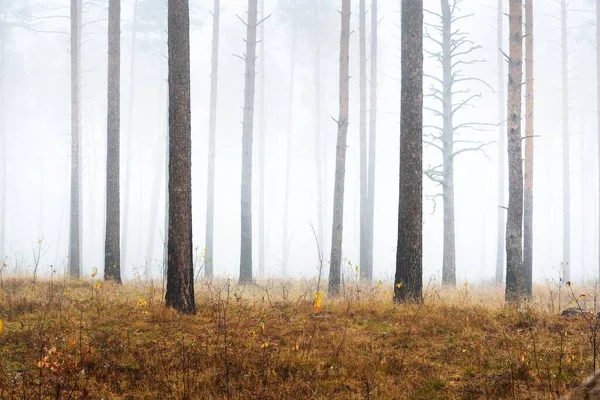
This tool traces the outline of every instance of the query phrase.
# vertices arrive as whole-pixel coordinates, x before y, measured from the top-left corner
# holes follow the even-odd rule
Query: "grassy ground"
[[[122,287],[92,279],[75,283],[58,280],[36,282],[4,278],[0,285],[0,319],[5,323],[0,342],[0,398],[107,399],[363,399],[430,399],[559,398],[593,371],[592,335],[595,323],[592,317],[565,318],[558,315],[560,309],[579,303],[582,308],[592,304],[593,292],[583,296],[574,287],[538,287],[538,301],[520,309],[504,308],[501,293],[492,288],[444,290],[428,287],[425,305],[392,305],[390,285],[346,288],[342,299],[332,301],[326,298],[315,308],[316,282],[267,282],[251,287],[240,287],[222,281],[198,284],[196,298],[198,314],[184,317],[162,306],[162,287],[134,281]]]

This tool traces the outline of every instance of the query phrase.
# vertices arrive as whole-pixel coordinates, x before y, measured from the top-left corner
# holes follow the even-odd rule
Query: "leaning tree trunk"
[[[569,176],[570,162],[569,129],[570,112],[569,114],[569,104],[568,57],[568,44],[567,11],[567,4],[566,0],[561,0],[561,60],[562,64],[561,68],[562,78],[562,128],[563,150],[562,168],[563,178],[563,256],[562,262],[564,283],[571,280],[570,274],[571,270],[570,265],[570,174]]]
[[[534,140],[533,136],[534,132],[534,84],[533,69],[534,65],[533,52],[533,0],[525,0],[525,7],[526,29],[526,51],[525,55],[526,81],[526,94],[525,161],[524,206],[524,242],[523,265],[525,280],[525,293],[530,299],[532,295],[533,248],[533,191],[534,147]]]
[[[250,283],[252,279],[252,210],[251,205],[252,201],[252,154],[254,111],[255,77],[256,73],[256,41],[257,19],[257,0],[248,0],[248,13],[245,61],[245,81],[243,115],[242,158],[241,199],[241,240],[240,263],[240,283]]]
[[[194,294],[194,273],[193,268],[191,176],[191,127],[190,70],[189,13],[189,4],[187,0],[168,0],[168,71],[169,93],[169,205],[168,262],[166,305],[186,314],[196,314]]]
[[[505,250],[505,232],[504,227],[506,219],[505,215],[505,179],[506,135],[504,128],[506,118],[505,87],[504,64],[503,43],[504,39],[503,26],[503,0],[498,0],[497,13],[497,43],[498,49],[497,54],[498,84],[498,115],[499,119],[498,130],[498,201],[497,208],[498,212],[497,219],[497,255],[496,260],[495,283],[498,286],[502,284],[504,280]]]
[[[454,78],[453,74],[452,55],[452,17],[448,0],[441,0],[442,18],[442,54],[443,76],[443,110],[442,114],[443,120],[443,144],[442,148],[443,160],[443,181],[442,185],[443,193],[443,252],[442,275],[442,283],[451,286],[456,286],[455,226],[454,187],[454,137],[453,114],[453,93],[452,83]]]
[[[367,270],[368,266],[367,255],[368,206],[367,191],[367,140],[366,81],[366,9],[365,0],[359,0],[359,138],[360,154],[359,158],[360,190],[360,254],[359,258],[360,278],[366,280],[368,275]]]
[[[376,145],[377,117],[377,55],[378,11],[378,4],[377,0],[372,0],[371,7],[371,38],[370,75],[370,101],[369,142],[367,181],[368,183],[367,194],[368,200],[367,253],[366,259],[367,265],[367,278],[370,282],[373,278],[373,260],[374,216],[375,192]]]
[[[423,144],[422,140],[423,124],[423,0],[402,1],[401,16],[401,66],[402,70],[401,91],[400,171],[399,194],[398,232],[394,294],[394,302],[420,302],[422,298],[422,210],[422,174]]]
[[[107,97],[107,151],[106,214],[106,225],[104,277],[121,284],[120,261],[120,182],[119,178],[120,166],[120,10],[120,0],[109,0],[108,41],[108,71],[107,76],[108,80]]]
[[[336,163],[334,187],[332,238],[328,291],[329,295],[333,297],[339,294],[341,282],[343,219],[344,186],[347,134],[348,126],[349,104],[349,48],[350,26],[350,0],[342,0],[340,46],[339,73],[339,118],[337,122],[338,127],[336,153]]]
[[[214,254],[213,248],[214,240],[214,211],[215,195],[214,191],[215,183],[216,140],[217,104],[218,74],[219,36],[220,14],[220,0],[214,0],[213,15],[212,49],[211,72],[210,101],[209,137],[208,150],[208,166],[207,189],[206,231],[206,236],[205,240],[206,244],[205,277],[208,279],[212,279],[214,275],[214,270],[213,266]]]
[[[81,35],[81,0],[71,0],[71,90],[71,179],[69,251],[69,271],[70,277],[76,279],[80,277],[81,269],[81,184],[81,170],[80,166],[81,158],[80,117],[80,57]]]
[[[122,254],[122,264],[128,266],[128,251],[129,225],[130,200],[132,163],[133,147],[132,143],[133,135],[133,113],[135,90],[135,67],[136,59],[137,37],[138,0],[134,0],[133,19],[131,30],[131,52],[129,70],[129,96],[127,120],[128,125],[127,130],[126,153],[125,170],[123,217]]]
[[[266,139],[266,115],[265,92],[265,63],[266,59],[265,52],[265,27],[263,23],[260,32],[260,76],[259,80],[260,84],[259,89],[260,115],[259,114],[258,150],[259,165],[258,194],[258,271],[260,277],[264,279],[265,273],[265,180],[265,161],[266,153],[265,149]],[[265,18],[265,13],[264,8],[265,0],[261,0],[261,5],[260,14],[261,18]]]
[[[516,303],[524,296],[524,277],[522,251],[523,196],[523,180],[521,124],[522,66],[523,49],[522,18],[522,0],[510,0],[509,18],[510,22],[509,72],[508,87],[508,129],[507,133],[508,141],[509,177],[509,198],[506,231],[506,291],[505,295],[507,303]]]

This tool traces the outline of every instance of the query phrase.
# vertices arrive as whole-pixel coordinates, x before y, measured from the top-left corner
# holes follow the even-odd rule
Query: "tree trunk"
[[[120,262],[120,182],[119,178],[120,166],[120,6],[120,0],[109,0],[108,41],[108,67],[107,78],[108,82],[107,95],[107,145],[106,220],[106,226],[104,278],[121,283]]]
[[[155,163],[153,175],[154,177],[152,187],[150,211],[150,222],[149,226],[145,260],[146,270],[149,270],[154,258],[156,243],[156,234],[158,230],[157,226],[158,222],[158,213],[160,192],[162,185],[163,178],[162,174],[164,166],[160,161],[164,156],[164,152],[160,151]],[[162,142],[160,136],[156,142],[156,148],[161,149]]]
[[[217,106],[218,72],[219,40],[220,12],[220,0],[214,0],[213,15],[212,49],[211,66],[210,107],[208,158],[207,197],[206,224],[206,236],[205,240],[206,250],[206,257],[205,278],[212,279],[214,275],[214,270],[213,266],[214,254],[213,246],[214,242],[214,211],[215,195],[214,191],[215,181],[216,139]]]
[[[600,193],[600,2],[597,2],[596,9],[596,32],[597,68],[597,80],[596,84],[597,88],[597,120],[598,150],[598,175],[599,181],[598,190]],[[597,235],[598,243],[598,273],[597,277],[600,278],[600,234]],[[597,232],[600,232],[600,220],[596,227]],[[600,212],[598,212],[597,217],[600,218]],[[600,201],[599,203],[599,210],[600,208]]]
[[[496,260],[495,283],[498,286],[502,285],[504,278],[505,252],[505,233],[504,228],[506,219],[505,212],[505,177],[506,173],[505,169],[506,151],[506,133],[504,129],[506,117],[505,88],[504,62],[503,45],[504,38],[503,27],[503,0],[498,0],[497,13],[497,42],[498,50],[497,54],[498,84],[498,116],[499,120],[498,129],[498,201],[497,208],[498,212],[497,219],[497,255]]]
[[[401,12],[402,17],[401,30],[401,66],[402,70],[401,91],[400,173],[399,191],[398,233],[394,295],[395,302],[420,302],[422,298],[422,210],[422,197],[423,189],[422,182],[423,170],[422,166],[423,148],[422,136],[423,126],[423,0],[403,0]]]
[[[265,159],[266,155],[265,148],[266,140],[265,136],[266,132],[266,115],[265,92],[265,63],[266,59],[264,46],[265,38],[265,27],[262,23],[260,31],[260,76],[259,80],[260,84],[259,89],[260,114],[259,117],[258,148],[259,168],[258,187],[259,191],[258,196],[259,197],[258,212],[258,268],[259,277],[265,278],[265,185]],[[264,4],[266,0],[262,0],[261,5],[260,14],[261,18],[265,18]]]
[[[367,142],[366,79],[366,0],[359,0],[359,141],[360,151],[359,155],[360,193],[360,254],[359,264],[360,272],[360,278],[364,280],[368,279],[368,253],[368,246],[367,242],[368,238],[368,221],[367,164]]]
[[[523,196],[523,178],[521,124],[522,66],[523,48],[522,19],[522,0],[510,0],[509,18],[510,22],[510,42],[508,92],[508,129],[507,133],[508,141],[509,179],[509,198],[506,231],[506,255],[507,259],[506,274],[506,303],[515,303],[521,300],[524,294],[524,277],[522,251]]]
[[[242,158],[241,199],[241,240],[240,263],[240,283],[249,283],[253,280],[252,271],[252,165],[254,105],[256,62],[257,4],[257,0],[248,0],[248,12],[245,63],[245,81],[243,115]]]
[[[534,65],[533,52],[533,37],[534,33],[533,28],[533,0],[525,0],[526,36],[526,42],[525,65],[526,71],[526,95],[525,160],[524,207],[524,243],[523,266],[525,278],[525,293],[530,299],[532,296],[533,247],[533,194],[534,140],[533,136],[534,132],[534,82],[533,69]]]
[[[132,143],[133,133],[133,112],[135,92],[135,68],[136,58],[137,36],[138,0],[134,0],[133,19],[131,30],[131,51],[129,77],[129,96],[127,122],[127,132],[125,171],[123,217],[122,254],[122,264],[126,267],[128,263],[128,244],[130,201],[131,178],[133,147]]]
[[[71,278],[79,279],[81,271],[81,236],[80,232],[81,224],[81,189],[80,185],[81,171],[80,165],[81,159],[80,120],[80,56],[81,34],[81,0],[71,0],[71,13],[70,17],[71,21],[71,185],[70,208],[69,273]]]
[[[571,280],[570,274],[571,270],[570,265],[570,165],[569,126],[570,117],[569,110],[569,96],[568,57],[568,44],[567,11],[567,4],[566,0],[561,0],[561,31],[562,91],[562,128],[563,150],[563,224],[563,257],[562,261],[563,277],[564,283]]]
[[[5,73],[5,58],[6,40],[0,37],[0,146],[1,150],[0,157],[0,269],[6,262],[6,230],[7,226],[6,221],[7,167],[7,141],[5,129],[6,128],[5,93],[4,79]]]
[[[191,123],[190,100],[190,54],[189,31],[189,4],[187,0],[168,0],[168,67],[169,101],[169,209],[168,270],[166,300],[166,305],[186,314],[196,314],[194,294],[193,248],[192,235],[191,166]]]
[[[350,26],[350,0],[342,0],[340,46],[339,73],[339,118],[337,122],[338,127],[336,153],[336,163],[334,189],[332,240],[328,291],[330,296],[334,297],[339,294],[341,281],[342,245],[343,225],[343,212],[345,169],[346,150],[348,123],[349,107],[349,48]]]
[[[288,272],[288,265],[290,241],[289,232],[289,205],[290,189],[291,167],[291,146],[293,125],[294,103],[295,69],[295,61],[297,41],[296,4],[294,0],[294,14],[292,24],[291,49],[290,68],[289,108],[288,109],[288,123],[286,139],[286,146],[285,157],[286,161],[285,170],[284,197],[282,244],[282,276],[287,276]]]
[[[322,252],[325,248],[325,221],[325,211],[323,167],[323,159],[324,155],[323,148],[323,139],[321,131],[321,40],[319,32],[319,28],[320,20],[318,7],[314,7],[315,15],[314,48],[315,52],[314,63],[315,87],[315,155],[317,194],[317,234],[319,246]]]
[[[452,17],[448,0],[441,0],[442,18],[442,37],[443,93],[443,109],[442,113],[443,119],[443,143],[442,147],[443,161],[443,181],[442,185],[443,193],[443,250],[442,281],[443,285],[456,286],[455,228],[454,185],[454,137],[453,114],[453,93],[452,82],[454,78],[452,62]]]
[[[374,227],[375,181],[376,157],[377,108],[377,65],[378,57],[377,48],[378,44],[377,40],[378,28],[378,4],[377,0],[372,0],[371,7],[371,39],[370,74],[370,105],[369,144],[367,180],[368,184],[368,209],[367,246],[367,254],[366,258],[367,266],[367,278],[370,282],[373,278],[373,261]]]

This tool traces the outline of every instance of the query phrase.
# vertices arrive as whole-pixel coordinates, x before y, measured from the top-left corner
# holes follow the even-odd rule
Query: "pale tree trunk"
[[[597,61],[596,65],[597,69],[597,80],[596,84],[597,88],[597,118],[598,152],[598,177],[599,179],[598,190],[600,193],[600,2],[598,2],[596,6],[596,39]],[[597,276],[600,280],[600,233],[597,236],[598,242],[599,240],[597,251],[598,249],[598,274]],[[597,232],[600,232],[600,220],[596,227]],[[600,219],[600,209],[596,216]],[[599,203],[599,209],[600,207],[600,201]]]
[[[168,263],[166,305],[186,314],[196,314],[194,294],[193,248],[192,239],[191,134],[190,62],[189,21],[189,4],[187,0],[168,0],[168,71],[169,93],[169,215],[168,246]]]
[[[317,194],[317,226],[318,230],[317,235],[321,252],[325,247],[325,211],[323,167],[323,139],[321,129],[321,41],[319,31],[319,25],[320,21],[318,7],[314,7],[315,13],[315,20],[316,22],[314,36],[314,48],[315,52],[314,61],[315,91],[315,155]]]
[[[507,135],[508,139],[509,181],[509,198],[506,231],[506,289],[505,298],[507,303],[515,303],[520,301],[524,294],[524,279],[522,247],[523,201],[523,179],[521,121],[522,69],[523,59],[522,0],[509,0],[510,39],[509,46],[508,108]]]
[[[259,89],[260,114],[259,117],[258,148],[259,168],[258,187],[259,191],[258,195],[259,199],[258,210],[258,273],[261,278],[265,278],[265,162],[266,152],[265,148],[266,140],[266,115],[265,92],[265,59],[266,61],[264,42],[265,44],[265,27],[263,23],[260,30],[260,51],[259,80],[260,84]],[[261,5],[260,14],[261,18],[265,18],[264,4],[266,0],[262,0]]]
[[[339,117],[337,123],[338,127],[336,153],[336,163],[334,189],[332,236],[328,294],[333,297],[339,295],[341,280],[342,246],[343,222],[344,184],[349,107],[349,49],[351,0],[342,0],[340,44],[339,75]]]
[[[442,91],[443,103],[442,115],[443,119],[443,143],[442,147],[443,161],[443,181],[442,185],[443,193],[443,250],[442,283],[451,286],[456,286],[455,226],[454,187],[454,137],[453,114],[453,92],[452,83],[454,78],[452,60],[452,17],[448,0],[441,0],[442,18],[443,23],[442,30],[442,43],[443,87]]]
[[[211,66],[210,107],[209,132],[208,155],[207,199],[205,243],[206,243],[205,278],[212,279],[214,275],[214,248],[214,216],[215,194],[214,190],[215,184],[216,142],[217,102],[218,78],[219,37],[220,15],[220,0],[214,0],[213,15],[212,49]]]
[[[248,12],[245,60],[245,81],[243,115],[242,156],[241,201],[241,230],[240,275],[239,279],[240,283],[249,283],[253,280],[252,268],[252,163],[254,108],[256,61],[257,7],[257,0],[248,0]]]
[[[108,70],[107,75],[108,79],[107,98],[107,148],[106,203],[106,224],[104,278],[121,284],[120,261],[120,193],[119,189],[120,155],[120,22],[120,0],[109,0],[108,41]]]
[[[375,180],[376,158],[377,107],[377,70],[378,52],[377,54],[378,38],[378,4],[377,0],[372,0],[371,7],[371,38],[370,75],[370,111],[369,138],[368,169],[367,173],[368,191],[368,216],[367,239],[367,254],[366,258],[367,266],[367,278],[370,282],[373,278],[374,217],[375,201]]]
[[[423,184],[422,160],[423,156],[423,0],[403,0],[401,11],[401,67],[402,71],[401,90],[400,166],[398,230],[394,295],[394,302],[422,302],[422,250],[423,238],[422,234],[423,208],[422,202]]]
[[[504,280],[505,252],[505,191],[506,173],[505,169],[506,151],[506,137],[505,126],[506,114],[505,85],[504,66],[503,43],[504,39],[503,26],[503,0],[498,0],[497,13],[497,43],[498,49],[497,54],[498,84],[498,116],[499,120],[498,131],[498,201],[497,208],[498,212],[497,219],[497,255],[496,260],[495,283],[498,286],[502,284]]]
[[[359,148],[360,201],[360,254],[359,258],[360,278],[365,281],[368,277],[367,268],[368,268],[367,255],[368,208],[367,179],[367,121],[366,69],[366,0],[359,0]]]
[[[526,51],[525,55],[526,81],[526,87],[525,152],[524,203],[524,241],[523,266],[525,278],[525,292],[529,299],[532,295],[533,249],[533,188],[534,156],[534,118],[534,81],[533,70],[534,65],[533,52],[534,38],[533,23],[533,0],[525,0],[526,36]]]
[[[5,72],[6,42],[4,38],[0,38],[0,150],[1,148],[0,159],[0,269],[6,262],[6,230],[7,226],[6,221],[7,177],[7,153],[6,149],[7,143],[5,128],[6,130],[6,110],[4,78]]]
[[[284,197],[282,244],[282,276],[288,275],[288,265],[290,241],[289,232],[289,208],[290,188],[291,166],[291,146],[293,125],[294,103],[295,71],[295,61],[297,41],[296,10],[296,2],[294,2],[294,14],[292,24],[290,70],[289,104],[288,113],[288,121],[286,141],[285,161],[286,159],[285,170]]]
[[[81,271],[81,194],[81,167],[80,169],[81,155],[80,114],[80,57],[81,35],[81,0],[71,0],[71,90],[71,183],[70,210],[69,273],[71,278],[79,279]]]
[[[138,0],[134,0],[133,19],[131,30],[131,52],[129,70],[129,98],[127,114],[127,128],[125,172],[124,193],[123,216],[123,221],[122,244],[121,249],[122,255],[121,257],[123,266],[126,267],[131,259],[128,255],[129,221],[130,205],[131,178],[133,147],[132,143],[133,133],[133,112],[135,92],[135,74],[137,35]]]
[[[146,270],[148,271],[154,258],[156,242],[156,236],[158,229],[158,213],[160,192],[162,186],[164,165],[160,162],[164,156],[161,146],[160,133],[155,143],[159,150],[159,154],[155,161],[153,175],[154,177],[152,185],[150,215],[150,222],[148,232],[148,237],[147,241],[145,262],[146,266]]]
[[[561,0],[561,53],[562,95],[562,129],[563,151],[562,165],[563,181],[563,254],[562,259],[563,279],[565,283],[571,280],[570,254],[570,157],[569,134],[569,124],[570,120],[569,103],[568,51],[567,3],[566,0]]]

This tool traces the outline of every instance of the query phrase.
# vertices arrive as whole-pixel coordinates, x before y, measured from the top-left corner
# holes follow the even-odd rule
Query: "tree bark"
[[[260,51],[259,80],[260,84],[259,89],[260,115],[259,113],[258,152],[259,163],[258,196],[258,263],[258,273],[261,278],[265,278],[265,162],[266,152],[265,148],[266,140],[266,115],[265,92],[265,63],[266,59],[265,52],[265,27],[262,23],[260,31]],[[261,0],[261,5],[260,14],[261,18],[265,18],[265,12],[264,8],[265,0]]]
[[[289,109],[288,107],[288,123],[286,139],[286,146],[285,157],[286,161],[285,168],[284,199],[283,221],[282,244],[282,276],[287,276],[288,272],[288,265],[290,241],[289,232],[289,205],[290,189],[291,167],[291,146],[293,125],[294,103],[295,69],[295,60],[297,43],[296,2],[294,0],[294,14],[292,24],[290,68]]]
[[[138,7],[138,0],[134,0],[133,19],[131,30],[131,53],[129,69],[129,97],[128,102],[126,152],[124,193],[123,216],[122,253],[122,262],[124,266],[128,266],[128,249],[129,227],[130,198],[132,161],[133,147],[132,143],[133,135],[133,112],[135,92],[135,70],[137,41]]]
[[[120,263],[120,182],[120,75],[120,0],[109,0],[108,41],[108,67],[107,78],[108,82],[107,95],[107,146],[106,221],[105,256],[104,275],[105,279],[121,283]]]
[[[186,314],[195,314],[193,257],[192,230],[191,148],[190,76],[189,8],[188,0],[168,0],[168,71],[169,93],[169,209],[168,270],[166,300],[166,305]]]
[[[423,0],[402,0],[401,19],[401,66],[402,70],[401,93],[400,170],[398,229],[394,298],[395,302],[420,302],[422,298],[422,197],[423,189],[422,182],[423,170],[422,166],[423,148],[422,136],[423,126]]]
[[[370,282],[373,278],[373,256],[374,234],[375,177],[376,161],[376,143],[377,121],[377,86],[378,82],[377,78],[378,48],[378,4],[377,0],[372,0],[371,5],[371,25],[370,88],[370,98],[369,143],[367,180],[368,184],[367,192],[368,202],[367,248],[367,254],[366,258],[367,266],[367,278]]]
[[[81,0],[71,0],[71,77],[71,183],[70,210],[69,273],[71,278],[76,279],[80,278],[81,268],[81,235],[80,231],[81,225],[81,188],[80,184],[81,180],[81,161],[80,114],[80,56],[81,34]]]
[[[533,246],[533,205],[534,151],[534,84],[534,68],[533,49],[534,41],[533,0],[525,0],[526,36],[526,52],[525,56],[526,72],[526,107],[525,134],[526,138],[525,143],[525,172],[524,195],[524,252],[523,259],[525,279],[525,293],[529,299],[532,297]]]
[[[506,290],[505,297],[507,303],[518,303],[525,294],[522,249],[523,197],[523,170],[522,159],[521,114],[523,39],[522,26],[522,0],[510,0],[509,18],[510,22],[509,70],[508,87],[508,122],[507,126],[509,171],[509,198],[506,231]]]
[[[568,61],[569,52],[568,45],[567,6],[566,0],[561,0],[561,60],[562,64],[561,68],[562,78],[562,124],[563,156],[562,160],[563,174],[563,255],[562,259],[563,279],[565,283],[571,280],[570,256],[570,158],[569,125],[570,118],[569,107],[569,92]]]
[[[210,107],[209,132],[208,155],[207,199],[206,222],[206,235],[205,240],[206,244],[205,277],[208,279],[212,279],[214,275],[214,252],[213,248],[214,244],[214,215],[215,195],[214,191],[215,183],[216,139],[218,72],[219,40],[220,12],[220,0],[214,0],[213,15],[212,49],[211,66]]]
[[[367,162],[367,141],[366,80],[366,0],[359,0],[359,141],[360,151],[359,155],[360,193],[360,258],[359,262],[360,274],[360,278],[364,280],[368,279],[367,243],[368,237],[368,219]]]
[[[505,85],[504,64],[503,43],[504,39],[503,26],[503,0],[498,0],[497,13],[497,42],[498,50],[497,54],[498,84],[498,116],[499,120],[498,129],[498,203],[497,208],[498,212],[497,219],[497,255],[496,260],[495,283],[498,286],[502,285],[504,278],[505,254],[505,223],[506,219],[505,212],[505,191],[506,173],[505,169],[506,151],[506,141],[505,124],[506,118]]]
[[[345,169],[349,106],[349,48],[350,26],[350,14],[351,0],[342,0],[340,43],[339,78],[339,117],[337,123],[338,129],[336,151],[336,163],[334,187],[332,238],[328,292],[333,298],[339,294],[341,281],[342,244],[343,230],[343,212]]]
[[[243,115],[242,156],[241,201],[241,240],[240,263],[240,283],[249,283],[253,280],[252,270],[252,154],[254,111],[254,104],[256,65],[257,0],[248,0],[248,12],[245,60],[245,81]]]

